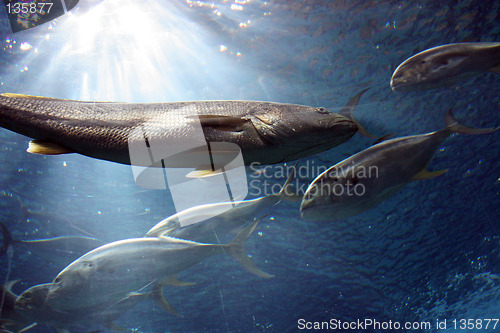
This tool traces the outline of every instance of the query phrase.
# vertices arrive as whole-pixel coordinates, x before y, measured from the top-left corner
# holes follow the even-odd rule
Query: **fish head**
[[[37,320],[37,321],[45,315],[47,307],[46,302],[47,295],[52,285],[51,283],[49,283],[36,285],[31,287],[25,291],[16,299],[15,304],[15,311],[23,316],[32,320]]]
[[[91,277],[96,270],[96,266],[91,260],[82,260],[78,259],[63,270],[58,274],[51,284],[46,299],[47,304],[59,308],[63,307],[68,302],[75,302],[75,299],[81,296],[85,296],[85,292],[91,280]]]
[[[363,205],[364,201],[365,187],[362,180],[353,173],[346,171],[339,170],[334,166],[326,171],[315,179],[307,189],[303,196],[300,208],[301,216],[304,220],[315,221],[330,221],[344,218],[355,215],[364,210]]]
[[[344,116],[336,113],[331,112],[322,107],[313,107],[298,105],[285,105],[281,112],[261,114],[256,115],[260,123],[257,127],[262,137],[266,140],[278,145],[283,148],[308,154],[320,152],[338,145],[346,141],[355,134],[358,128],[355,122]],[[291,157],[286,160],[292,160]]]
[[[394,72],[390,81],[390,85],[393,91],[403,92],[421,90],[431,89],[452,84],[464,78],[465,76],[474,74],[467,73],[467,68],[463,65],[470,55],[470,52],[453,48],[436,47],[419,53],[409,58],[399,65]]]

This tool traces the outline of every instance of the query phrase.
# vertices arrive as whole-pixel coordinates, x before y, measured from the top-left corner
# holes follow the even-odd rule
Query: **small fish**
[[[131,293],[118,302],[97,304],[90,307],[82,303],[80,308],[58,310],[52,308],[45,303],[47,296],[52,286],[51,282],[33,286],[22,293],[15,301],[14,310],[21,316],[27,320],[46,325],[55,327],[59,332],[72,326],[79,324],[86,324],[90,323],[95,324],[102,323],[109,327],[113,325],[112,322],[122,314],[134,307],[140,302],[146,299],[150,298],[154,300],[164,309],[171,311],[171,307],[166,302],[163,296],[163,288],[157,284],[150,292],[144,293]]]
[[[149,237],[121,240],[104,245],[84,255],[62,270],[55,278],[46,299],[48,305],[57,310],[67,310],[79,308],[84,304],[89,306],[120,301],[130,293],[142,289],[178,274],[206,258],[216,254],[227,253],[233,257],[252,274],[265,278],[269,278],[273,276],[258,269],[246,254],[243,248],[245,242],[258,225],[259,219],[244,229],[231,243],[219,245],[200,243],[165,237]]]
[[[278,193],[272,194],[267,196],[249,200],[208,204],[192,207],[177,213],[161,221],[148,231],[145,237],[154,237],[165,236],[200,242],[216,243],[220,242],[218,234],[232,233],[238,233],[247,222],[245,218],[252,217],[256,214],[262,214],[263,211],[276,204],[283,199],[295,197],[294,193],[289,193],[289,186],[294,177],[296,164],[290,173],[288,178]]]
[[[81,236],[62,236],[44,239],[30,240],[15,240],[6,226],[0,222],[0,229],[3,234],[3,241],[2,246],[0,249],[0,256],[6,252],[9,246],[13,245],[17,247],[21,247],[40,257],[45,258],[50,261],[62,262],[69,263],[86,253],[104,244],[104,242],[93,237]]]
[[[379,204],[396,193],[412,180],[427,179],[439,176],[448,170],[430,172],[425,169],[435,152],[446,138],[453,133],[476,134],[482,134],[494,132],[496,129],[479,129],[469,128],[459,124],[449,110],[445,119],[447,127],[436,132],[390,139],[374,145],[336,164],[318,176],[310,185],[306,191],[302,200],[300,209],[302,218],[306,220],[317,221],[327,221],[346,218],[358,214]]]
[[[397,67],[391,78],[390,85],[393,91],[409,91],[431,89],[439,87],[452,85],[462,80],[484,72],[491,72],[500,73],[500,43],[456,43],[438,46],[421,52],[413,56],[406,60]]]
[[[12,290],[12,287],[20,280],[13,280],[15,281],[10,281],[0,286],[0,303],[2,307],[0,309],[0,333],[2,332],[2,329],[6,331],[22,332],[36,325],[33,320],[27,320],[15,310],[15,303],[18,297]]]
[[[330,112],[324,108],[290,104],[250,101],[208,101],[140,104],[104,102],[87,102],[5,93],[0,95],[0,126],[35,139],[30,142],[27,152],[47,155],[74,153],[124,164],[131,164],[130,147],[143,147],[145,141],[148,146],[161,147],[175,143],[184,145],[192,141],[200,125],[207,143],[211,143],[211,153],[216,165],[206,165],[206,146],[189,149],[187,153],[180,153],[164,160],[165,167],[197,168],[200,174],[221,168],[235,157],[235,152],[222,143],[237,145],[241,150],[245,165],[253,163],[272,164],[294,160],[330,149],[344,142],[356,133],[358,128],[355,122],[342,115]],[[149,167],[152,162],[139,160],[134,165]],[[161,161],[156,160],[153,166],[162,167]],[[357,105],[346,105],[353,108]]]

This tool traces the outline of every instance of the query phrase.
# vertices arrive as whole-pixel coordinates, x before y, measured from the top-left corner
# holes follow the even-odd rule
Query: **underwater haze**
[[[500,74],[484,72],[450,86],[407,92],[392,92],[389,82],[396,67],[411,56],[437,45],[465,42],[500,42],[500,2],[491,0],[460,1],[236,0],[196,1],[81,0],[76,7],[56,20],[12,34],[5,5],[0,4],[0,92],[89,101],[114,101],[136,103],[214,100],[246,100],[301,104],[338,112],[352,97],[367,88],[354,112],[355,119],[378,138],[392,132],[397,137],[431,132],[445,128],[444,116],[449,108],[461,124],[477,128],[500,127]],[[378,206],[347,219],[325,222],[305,221],[299,214],[300,200],[286,200],[252,217],[263,219],[244,247],[257,267],[275,276],[267,280],[250,274],[228,255],[210,256],[177,276],[195,285],[165,287],[164,297],[179,315],[168,313],[152,300],[144,300],[112,322],[130,332],[500,332],[500,131],[481,135],[452,134],[440,145],[427,169],[449,171],[442,176],[412,182]],[[7,226],[15,240],[28,240],[70,235],[94,237],[105,243],[145,235],[155,224],[176,212],[170,190],[149,190],[137,186],[130,166],[73,154],[49,156],[26,153],[31,138],[0,128],[0,221]],[[21,280],[12,289],[17,295],[34,285],[51,282],[60,271],[80,255],[74,248],[56,257],[15,245],[0,258],[0,281]],[[341,145],[299,161],[294,188],[307,187],[323,170],[366,148],[376,140],[357,134]],[[247,167],[249,199],[269,194],[287,179],[280,164],[259,172]],[[70,326],[70,332],[113,332],[97,321]],[[39,324],[27,332],[55,332],[55,327]],[[381,324],[347,327],[338,325],[367,320]],[[415,325],[398,328],[394,323]],[[224,242],[235,236],[226,234]]]

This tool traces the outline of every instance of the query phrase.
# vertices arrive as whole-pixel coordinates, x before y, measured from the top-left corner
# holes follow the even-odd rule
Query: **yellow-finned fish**
[[[132,292],[140,290],[173,277],[204,259],[213,255],[227,253],[233,257],[248,271],[257,276],[269,279],[273,276],[262,271],[252,262],[243,249],[245,242],[258,225],[259,220],[252,223],[236,236],[232,242],[220,245],[200,243],[165,237],[148,237],[128,239],[110,243],[100,247],[84,255],[69,265],[60,272],[53,281],[46,298],[47,303],[53,310],[68,310],[81,308],[83,304],[90,306],[100,304],[117,302],[123,299]]]
[[[392,90],[397,91],[409,91],[430,89],[445,86],[452,85],[462,80],[484,72],[491,72],[500,73],[500,43],[485,43],[457,43],[438,46],[421,52],[413,56],[406,60],[398,66],[392,76],[390,83]]]
[[[204,101],[142,104],[105,102],[87,102],[5,93],[0,95],[0,126],[32,138],[27,152],[42,154],[55,154],[78,153],[83,155],[124,164],[131,164],[129,147],[143,144],[166,145],[173,142],[189,142],[201,126],[204,138],[208,143],[221,142],[235,144],[240,148],[246,165],[256,162],[263,164],[271,164],[294,160],[330,149],[344,142],[354,135],[358,128],[355,122],[340,114],[330,112],[324,108],[290,104],[250,101]],[[191,152],[192,158],[170,158],[164,167],[193,167],[205,170],[198,160],[200,153],[195,149]],[[223,148],[213,148],[211,153],[218,156],[234,155]],[[350,100],[344,109],[352,109],[358,104],[361,93]],[[139,161],[133,164],[149,167],[151,162],[143,163]]]
[[[494,132],[495,128],[477,129],[462,126],[455,120],[450,110],[447,114],[445,120],[447,126],[443,129],[431,133],[395,138],[374,145],[336,164],[319,175],[310,185],[306,191],[302,200],[300,208],[302,219],[316,221],[327,221],[346,218],[360,213],[377,205],[396,193],[412,180],[427,179],[439,176],[448,170],[428,172],[426,167],[441,143],[450,135],[454,133],[475,134],[482,134]]]
[[[256,214],[261,214],[267,209],[286,198],[294,199],[298,196],[290,192],[289,186],[294,178],[296,165],[292,169],[286,181],[279,192],[262,197],[248,200],[225,202],[200,205],[189,208],[172,215],[158,223],[148,231],[145,237],[155,237],[166,236],[206,243],[220,243],[219,234],[238,233],[248,221],[247,217],[255,217]]]

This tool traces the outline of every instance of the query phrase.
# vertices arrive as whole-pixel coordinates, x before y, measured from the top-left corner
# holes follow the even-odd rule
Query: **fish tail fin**
[[[1,256],[6,253],[9,248],[14,241],[14,240],[10,232],[6,226],[1,222],[0,223],[0,228],[2,232],[3,236],[3,240],[2,245],[0,249],[0,256]]]
[[[453,133],[469,134],[474,135],[484,134],[491,133],[499,129],[500,127],[494,128],[475,128],[467,127],[459,123],[455,118],[452,113],[451,107],[447,112],[445,118],[445,123],[447,127],[446,128]]]
[[[265,278],[271,278],[275,276],[265,272],[258,268],[248,256],[244,250],[244,246],[247,240],[251,235],[254,231],[263,217],[261,217],[251,223],[245,228],[229,243],[225,246],[228,253],[230,255],[242,266],[248,271],[253,274],[260,277]]]
[[[301,198],[303,196],[299,196],[295,193],[289,190],[289,188],[295,176],[297,164],[298,164],[298,160],[293,167],[287,179],[283,185],[281,189],[276,195],[278,197],[278,201],[285,200],[290,201],[294,201]]]
[[[378,137],[368,132],[359,122],[354,116],[354,110],[355,108],[358,104],[360,99],[364,92],[365,92],[370,88],[367,88],[362,91],[356,95],[349,99],[347,103],[338,113],[354,122],[357,126],[358,128],[358,132],[363,136],[374,139],[377,139]]]

